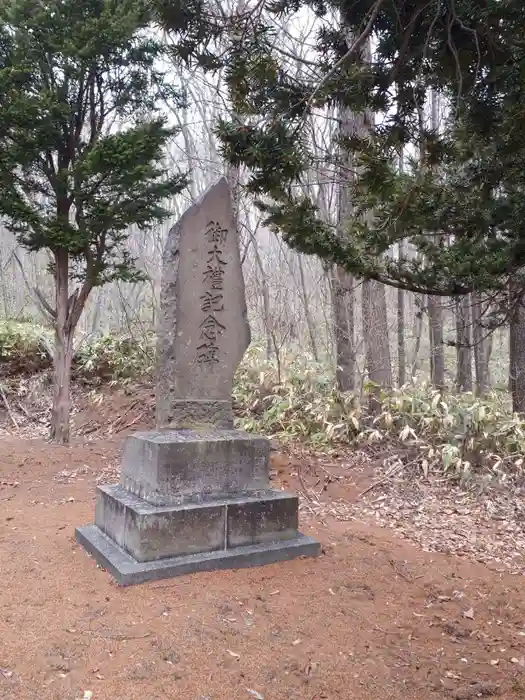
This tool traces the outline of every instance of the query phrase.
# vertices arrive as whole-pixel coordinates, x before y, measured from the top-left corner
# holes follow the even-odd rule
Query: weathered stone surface
[[[268,438],[251,435],[243,431],[211,429],[197,431],[188,429],[139,432],[126,439],[121,472],[121,485],[132,493],[156,505],[170,505],[191,501],[200,501],[268,489],[268,469],[270,446]]]
[[[163,559],[147,562],[138,562],[93,524],[75,529],[76,539],[95,559],[97,563],[109,571],[119,585],[125,586],[174,577],[191,573],[223,569],[255,567],[304,556],[315,557],[321,553],[321,546],[313,538],[299,534],[297,538],[280,542],[267,543],[217,551]]]
[[[231,401],[186,400],[180,400],[174,399],[170,404],[170,415],[171,427],[175,426],[179,429],[187,429],[196,428],[200,426],[231,429],[233,425],[233,413]]]
[[[294,539],[298,536],[298,498],[283,492],[274,492],[266,498],[254,499],[248,499],[228,505],[227,514],[227,547],[234,547]]]
[[[250,332],[247,316],[244,286],[237,233],[233,213],[231,194],[227,181],[223,178],[205,193],[199,201],[188,209],[169,233],[164,255],[158,340],[157,427],[232,426],[231,397],[234,374],[250,341]],[[184,411],[181,402],[188,402],[188,412]]]
[[[99,486],[95,523],[102,531],[140,562],[149,561],[199,552],[208,552],[225,548],[225,527],[226,505],[222,503],[215,504],[189,505],[168,508],[155,507],[118,486]]]
[[[238,497],[219,499],[206,503],[157,507],[117,485],[105,485],[98,488],[95,525],[135,559],[140,562],[242,546],[289,540],[297,537],[298,501],[296,497],[282,491],[270,490],[260,497]]]

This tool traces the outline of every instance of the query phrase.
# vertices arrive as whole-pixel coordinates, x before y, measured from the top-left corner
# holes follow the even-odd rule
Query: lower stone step
[[[185,574],[222,569],[254,567],[305,556],[312,557],[319,555],[321,550],[320,544],[312,538],[298,533],[296,537],[284,541],[264,543],[214,551],[160,559],[153,561],[139,562],[118,545],[95,525],[76,528],[76,539],[95,559],[99,565],[109,571],[119,585],[125,586],[174,577]]]
[[[263,492],[247,494],[233,498],[215,499],[197,503],[192,502],[175,506],[156,506],[131,493],[119,485],[106,485],[98,488],[95,525],[138,561],[153,561],[159,559],[294,539],[298,536],[298,498],[283,491],[269,489]]]

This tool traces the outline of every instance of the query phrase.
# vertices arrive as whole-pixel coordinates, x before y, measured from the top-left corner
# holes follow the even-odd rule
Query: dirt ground
[[[92,522],[96,481],[113,480],[123,435],[58,448],[39,440],[2,439],[0,446],[0,699],[5,700],[254,700],[382,700],[495,697],[511,700],[525,697],[525,589],[523,576],[512,576],[457,556],[424,552],[386,530],[354,519],[343,521],[302,507],[302,530],[321,539],[325,550],[319,559],[303,559],[256,569],[202,574],[121,589],[74,541],[74,526]],[[333,497],[351,502],[374,477],[362,469],[353,471],[351,461],[341,468]],[[278,454],[272,458],[276,483],[298,487],[293,462]]]

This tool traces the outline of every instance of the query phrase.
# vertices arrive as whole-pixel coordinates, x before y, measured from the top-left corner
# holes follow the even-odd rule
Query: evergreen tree
[[[182,103],[165,76],[165,46],[148,31],[152,8],[139,0],[10,0],[0,5],[0,213],[3,224],[31,251],[47,250],[50,255],[50,269],[55,281],[55,302],[46,308],[55,330],[55,384],[51,437],[60,443],[69,441],[70,383],[74,333],[92,288],[113,280],[131,281],[141,276],[125,246],[132,225],[145,232],[169,214],[163,203],[186,186],[186,176],[169,174],[161,162],[168,142],[174,133],[157,109],[159,92],[176,103]]]
[[[243,29],[232,34],[227,66],[230,95],[239,120],[225,120],[218,126],[226,158],[235,165],[246,165],[251,175],[248,186],[274,225],[292,247],[339,265],[351,273],[415,291],[437,295],[460,295],[471,291],[498,290],[504,308],[508,310],[509,277],[518,291],[523,287],[521,270],[525,263],[525,168],[525,29],[520,2],[453,0],[362,0],[358,2],[343,0],[285,0],[265,3],[263,13],[246,12]],[[355,206],[344,237],[323,220],[311,198],[298,186],[308,171],[320,165],[302,127],[307,116],[333,107],[364,115],[376,114],[375,124],[368,120],[367,132],[341,138],[341,151],[351,152],[354,167],[351,197]],[[275,40],[274,17],[299,18],[307,11],[314,12],[318,22],[315,52],[301,78]],[[430,90],[441,95],[449,108],[449,116],[441,133],[421,124],[421,113]],[[392,253],[395,243],[405,240],[417,254],[398,260]],[[401,174],[397,166],[400,151],[417,153]],[[366,48],[371,40],[374,49],[371,59]]]

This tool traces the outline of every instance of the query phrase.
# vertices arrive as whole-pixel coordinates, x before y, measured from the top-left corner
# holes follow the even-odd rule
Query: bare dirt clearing
[[[96,481],[113,479],[123,435],[58,448],[39,440],[3,439],[0,445],[0,562],[4,584],[1,591],[0,696],[6,700],[74,700],[88,696],[95,700],[163,700],[167,698],[225,700],[260,698],[270,700],[471,698],[489,696],[511,699],[525,697],[525,591],[522,577],[491,570],[486,565],[455,556],[425,552],[383,529],[354,519],[352,502],[375,478],[367,463],[342,461],[327,485],[318,481],[327,468],[304,456],[301,464],[280,454],[273,455],[274,481],[309,492],[303,500],[303,530],[322,540],[326,552],[318,560],[302,560],[256,569],[197,575],[120,590],[74,541],[74,526],[92,521]]]

